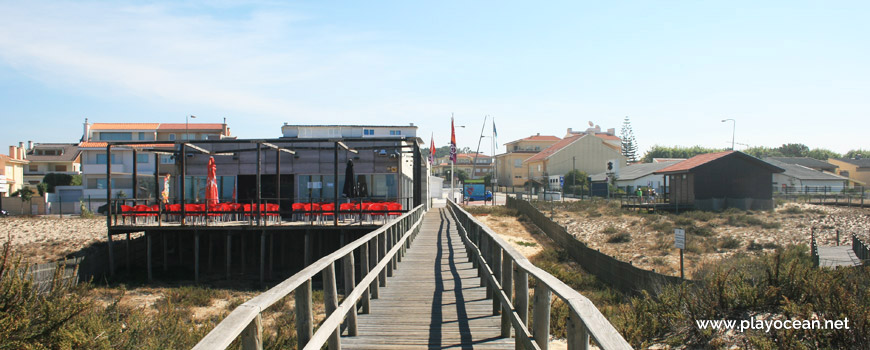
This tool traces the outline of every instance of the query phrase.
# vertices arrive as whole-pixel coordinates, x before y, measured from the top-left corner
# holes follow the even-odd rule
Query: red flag
[[[430,154],[429,158],[430,164],[434,165],[435,163],[435,157],[436,153],[434,139],[434,132],[430,138]]]
[[[451,116],[451,131],[450,152],[450,158],[453,164],[455,164],[457,159],[456,152],[456,146],[455,131],[453,118]]]

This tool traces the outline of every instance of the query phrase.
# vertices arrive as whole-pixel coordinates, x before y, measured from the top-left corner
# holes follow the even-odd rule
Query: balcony
[[[105,174],[107,169],[106,168],[106,164],[82,164],[82,174]],[[114,173],[123,173],[126,167],[122,164],[111,164],[111,171]]]

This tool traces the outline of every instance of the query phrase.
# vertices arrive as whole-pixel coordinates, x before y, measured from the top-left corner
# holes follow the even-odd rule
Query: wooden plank
[[[338,306],[338,298],[336,286],[335,269],[334,264],[330,262],[330,263],[323,271],[324,305],[325,305],[326,317],[328,317],[334,313]],[[328,342],[328,348],[332,350],[336,350],[341,348],[340,342],[339,331],[336,327],[335,330],[331,332]]]
[[[242,334],[241,346],[242,350],[263,350],[262,337],[263,330],[262,325],[262,316],[258,313],[245,329]]]
[[[309,279],[299,286],[294,292],[295,304],[297,341],[300,348],[305,346],[313,335],[313,322],[312,293],[311,280]]]
[[[344,294],[347,296],[351,294],[356,286],[355,279],[355,273],[354,254],[352,252],[343,258],[344,286]],[[353,336],[357,336],[357,309],[355,305],[353,306],[348,314],[346,322],[348,335]]]

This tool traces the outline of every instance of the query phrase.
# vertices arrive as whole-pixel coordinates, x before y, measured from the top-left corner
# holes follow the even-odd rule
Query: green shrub
[[[613,234],[619,232],[619,230],[615,227],[611,225],[609,225],[600,231],[602,232],[600,233],[609,234]]]
[[[718,242],[718,247],[721,249],[736,249],[740,247],[740,241],[734,238],[729,236],[722,239]]]
[[[631,237],[629,233],[625,232],[621,232],[614,234],[608,238],[607,243],[624,243],[629,242],[631,241]]]

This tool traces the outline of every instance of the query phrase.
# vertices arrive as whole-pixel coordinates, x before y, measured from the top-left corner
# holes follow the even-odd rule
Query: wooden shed
[[[767,210],[775,208],[772,196],[772,178],[774,173],[782,173],[783,169],[759,159],[738,151],[728,151],[698,155],[660,170],[654,173],[665,175],[670,202],[679,205],[689,204],[700,210],[720,210],[731,207],[747,210]]]

